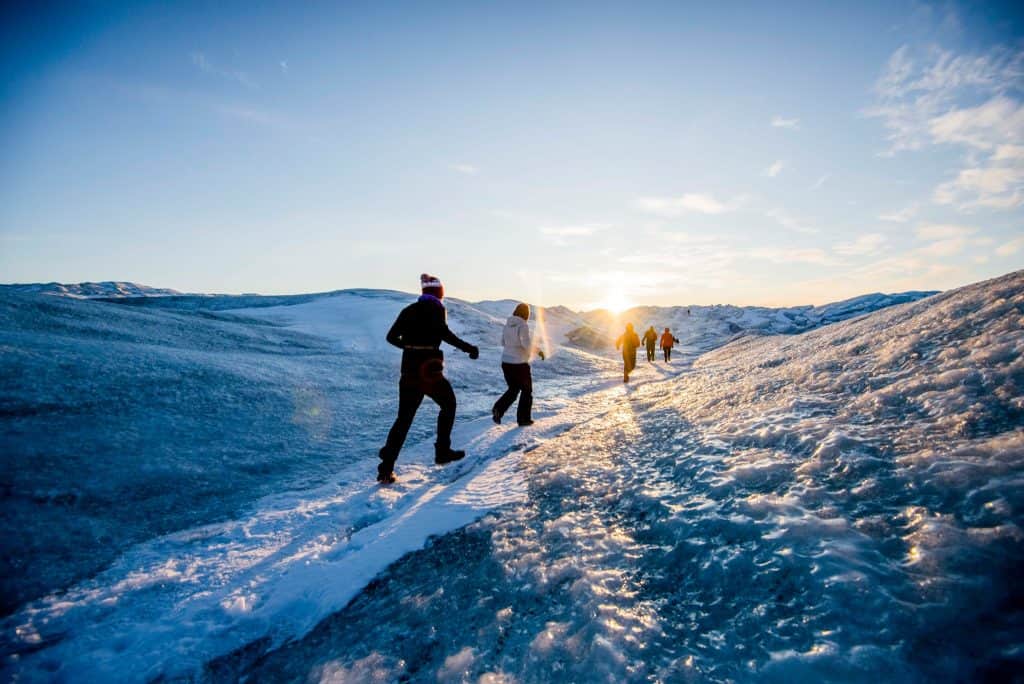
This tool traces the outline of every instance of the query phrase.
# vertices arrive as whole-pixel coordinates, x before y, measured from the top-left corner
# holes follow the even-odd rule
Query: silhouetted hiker
[[[653,326],[650,326],[643,336],[642,340],[645,345],[647,354],[647,359],[649,362],[653,362],[655,358],[655,351],[658,339],[658,335]]]
[[[625,331],[616,341],[616,349],[621,348],[624,364],[624,382],[628,382],[630,372],[636,368],[636,351],[640,344],[640,340],[631,323],[627,323]]]
[[[671,353],[674,343],[679,343],[679,340],[670,333],[670,329],[666,327],[661,337],[661,346],[663,350],[665,362],[669,362],[671,357]]]
[[[444,464],[464,458],[465,452],[451,450],[450,438],[456,412],[456,397],[450,384],[443,374],[443,353],[439,348],[442,340],[469,354],[470,359],[478,359],[479,349],[459,338],[447,327],[443,285],[438,278],[424,273],[421,277],[422,294],[417,301],[402,310],[386,336],[389,343],[403,350],[399,391],[399,402],[397,418],[389,432],[385,446],[379,451],[378,481],[384,483],[395,482],[393,467],[418,408],[425,396],[429,396],[440,408],[437,423],[437,440],[435,444],[435,463]]]
[[[503,352],[501,366],[508,388],[492,407],[492,417],[494,422],[500,424],[501,418],[518,396],[517,421],[520,426],[527,426],[533,423],[531,416],[532,404],[532,377],[529,360],[536,349],[539,358],[544,359],[544,351],[535,348],[527,322],[530,315],[529,305],[520,302],[515,308],[512,316],[508,318],[502,333]]]

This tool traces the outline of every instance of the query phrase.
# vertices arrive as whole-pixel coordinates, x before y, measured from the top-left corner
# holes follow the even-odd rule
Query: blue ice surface
[[[1021,596],[1011,578],[1021,559],[1021,274],[803,335],[736,339],[679,377],[642,365],[635,385],[618,388],[614,356],[567,351],[536,367],[540,412],[552,430],[516,463],[526,494],[404,557],[310,630],[280,640],[255,638],[224,651],[209,647],[202,677],[267,681],[306,679],[585,681],[841,681],[999,678],[1021,662]],[[114,671],[140,637],[129,634],[104,655],[81,636],[106,620],[101,606],[62,622],[59,590],[95,573],[133,545],[166,532],[196,528],[194,539],[214,538],[201,525],[235,517],[265,494],[313,487],[372,460],[393,414],[397,354],[379,345],[383,330],[408,298],[395,293],[334,293],[339,309],[368,330],[346,323],[340,337],[288,322],[287,304],[203,307],[172,301],[131,305],[40,297],[4,296],[4,450],[10,464],[4,515],[24,528],[3,554],[27,565],[5,568],[4,580],[27,597],[58,590],[43,609],[21,611],[4,625],[5,666],[24,673],[61,672],[64,655],[106,662]],[[486,424],[498,354],[493,341],[476,364],[454,353],[448,371],[459,391],[461,420]],[[742,321],[761,331],[779,315],[696,310],[691,339],[726,339]],[[451,304],[453,326],[470,341],[498,332],[505,306]],[[430,441],[434,413],[425,404],[409,444]],[[133,618],[147,615],[144,589],[132,590]],[[138,573],[113,571],[109,576],[124,582]],[[290,305],[324,306],[323,296]],[[159,567],[159,543],[146,560]]]

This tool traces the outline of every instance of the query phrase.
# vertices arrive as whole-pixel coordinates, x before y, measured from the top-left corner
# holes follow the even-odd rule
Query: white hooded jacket
[[[504,327],[502,335],[503,351],[501,359],[503,363],[516,364],[529,363],[534,350],[531,334],[527,321],[513,314],[508,319]]]

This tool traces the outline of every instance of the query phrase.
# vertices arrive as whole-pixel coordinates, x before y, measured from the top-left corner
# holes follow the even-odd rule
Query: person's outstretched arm
[[[455,347],[469,354],[471,359],[475,359],[479,356],[479,351],[477,347],[457,337],[448,327],[445,322],[442,333],[442,340]]]

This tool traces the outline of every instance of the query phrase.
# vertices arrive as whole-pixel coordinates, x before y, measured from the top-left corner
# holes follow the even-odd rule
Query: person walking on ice
[[[479,356],[479,348],[458,338],[447,326],[445,307],[443,303],[444,289],[439,278],[423,273],[420,278],[422,294],[417,301],[402,310],[386,336],[387,342],[403,350],[399,386],[399,402],[397,416],[388,434],[386,443],[380,451],[377,481],[386,484],[395,482],[394,465],[419,406],[426,395],[440,407],[437,423],[437,440],[435,444],[435,464],[444,464],[459,460],[465,456],[465,451],[451,449],[451,433],[454,423],[456,408],[456,397],[450,383],[443,375],[443,353],[440,349],[441,341],[445,342],[465,352],[474,360]]]
[[[661,346],[663,351],[665,363],[670,362],[672,348],[675,343],[681,342],[671,334],[670,329],[666,327],[661,337]]]
[[[655,351],[658,340],[658,336],[652,324],[645,333],[642,339],[646,349],[647,357],[648,362],[654,362],[655,358]]]
[[[532,377],[530,363],[531,356],[536,352],[540,359],[545,360],[544,352],[535,346],[527,321],[530,315],[530,306],[525,303],[519,303],[505,324],[502,334],[503,349],[501,367],[508,388],[492,407],[492,417],[494,422],[500,424],[502,417],[518,396],[517,420],[519,427],[534,424],[531,415],[533,398],[532,393]]]
[[[624,365],[624,382],[629,382],[629,375],[636,366],[636,351],[640,344],[640,340],[631,323],[627,323],[625,331],[616,341],[616,350],[621,348]]]

